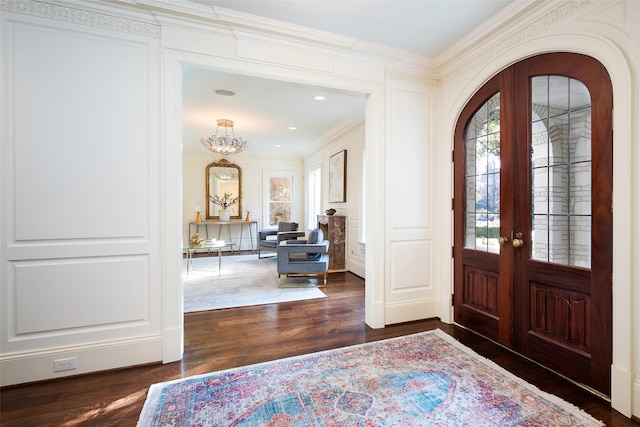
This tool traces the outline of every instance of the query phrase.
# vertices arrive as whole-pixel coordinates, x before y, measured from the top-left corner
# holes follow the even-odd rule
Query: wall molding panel
[[[93,334],[100,329],[109,329],[133,323],[149,324],[148,277],[148,257],[140,255],[129,256],[82,258],[72,258],[11,262],[11,286],[9,295],[12,302],[9,306],[10,330],[9,341],[12,347],[19,342],[59,335],[63,331],[67,334],[77,334],[85,331]],[[118,310],[113,310],[113,306],[118,306]]]
[[[160,174],[160,162],[158,90],[160,86],[159,26],[97,10],[109,6],[97,4],[93,9],[35,1],[0,0],[2,15],[4,79],[3,112],[2,168],[6,179],[0,182],[4,198],[0,218],[2,233],[0,288],[0,356],[1,386],[162,360],[162,287],[160,210],[161,188],[156,183]],[[54,373],[53,360],[76,356],[78,368]]]

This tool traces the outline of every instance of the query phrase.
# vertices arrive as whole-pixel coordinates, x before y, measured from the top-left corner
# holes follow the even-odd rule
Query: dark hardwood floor
[[[543,390],[554,394],[578,406],[610,426],[640,426],[611,408],[609,403],[554,374],[469,331],[433,319],[389,326],[383,329],[371,329],[364,324],[364,281],[351,273],[332,273],[325,291],[329,298],[304,301],[185,314],[185,353],[182,361],[164,365],[155,364],[4,388],[0,392],[0,425],[6,426],[135,426],[151,384],[193,375],[323,350],[440,328],[484,356],[489,358]]]

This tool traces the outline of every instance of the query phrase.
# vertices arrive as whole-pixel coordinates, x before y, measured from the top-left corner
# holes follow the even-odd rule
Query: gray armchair
[[[323,277],[323,282],[321,286],[325,286],[327,282],[327,275],[329,263],[329,257],[328,253],[329,245],[329,240],[324,240],[323,231],[317,228],[311,231],[307,240],[283,241],[278,245],[277,252],[277,260],[278,286],[282,288],[281,279],[282,274],[299,276],[318,275]]]
[[[264,250],[276,252],[278,246],[282,241],[291,240],[295,240],[299,237],[304,237],[305,233],[302,231],[298,231],[298,223],[294,222],[283,222],[278,223],[278,230],[262,230],[258,232],[258,242],[257,246],[258,250],[258,257],[263,258],[260,253]]]

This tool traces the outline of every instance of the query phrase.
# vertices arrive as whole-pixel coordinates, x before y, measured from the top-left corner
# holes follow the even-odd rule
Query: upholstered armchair
[[[278,286],[282,288],[281,279],[281,275],[284,274],[288,276],[297,276],[318,275],[323,277],[323,282],[321,286],[325,286],[327,282],[327,275],[329,263],[329,257],[328,253],[329,245],[329,241],[324,239],[322,230],[317,228],[311,231],[307,240],[295,240],[282,241],[277,248],[277,260]]]
[[[299,224],[295,222],[283,222],[278,222],[278,226],[277,230],[262,230],[258,232],[258,242],[257,246],[258,250],[258,257],[262,259],[261,252],[264,250],[276,252],[278,246],[282,241],[291,240],[295,240],[299,237],[304,237],[305,233],[302,231],[298,231]]]

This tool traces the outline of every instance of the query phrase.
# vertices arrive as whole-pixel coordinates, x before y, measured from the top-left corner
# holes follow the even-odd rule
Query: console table
[[[236,226],[240,227],[240,236],[237,249],[239,251],[241,247],[243,232],[244,228],[247,227],[250,235],[251,248],[252,252],[256,250],[254,244],[254,227],[255,229],[255,235],[257,238],[257,232],[258,222],[256,221],[235,220],[225,221],[221,221],[211,220],[213,221],[189,222],[188,224],[189,228],[187,237],[189,237],[193,234],[192,227],[195,227],[195,233],[200,234],[200,226],[204,226],[207,239],[214,237],[209,235],[209,225],[218,226],[217,240],[221,239],[223,232],[223,228],[226,228],[228,241],[232,243],[231,234],[231,227]]]
[[[193,253],[197,250],[206,249],[210,251],[213,250],[217,250],[218,256],[218,275],[220,276],[221,271],[222,251],[223,248],[230,248],[232,251],[234,243],[231,243],[223,241],[216,241],[209,243],[204,243],[200,246],[187,246],[183,248],[187,254],[187,274],[189,274],[192,265]]]
[[[325,239],[329,241],[329,271],[346,271],[346,263],[345,259],[346,255],[346,216],[332,215],[317,215],[318,226],[323,232]]]

